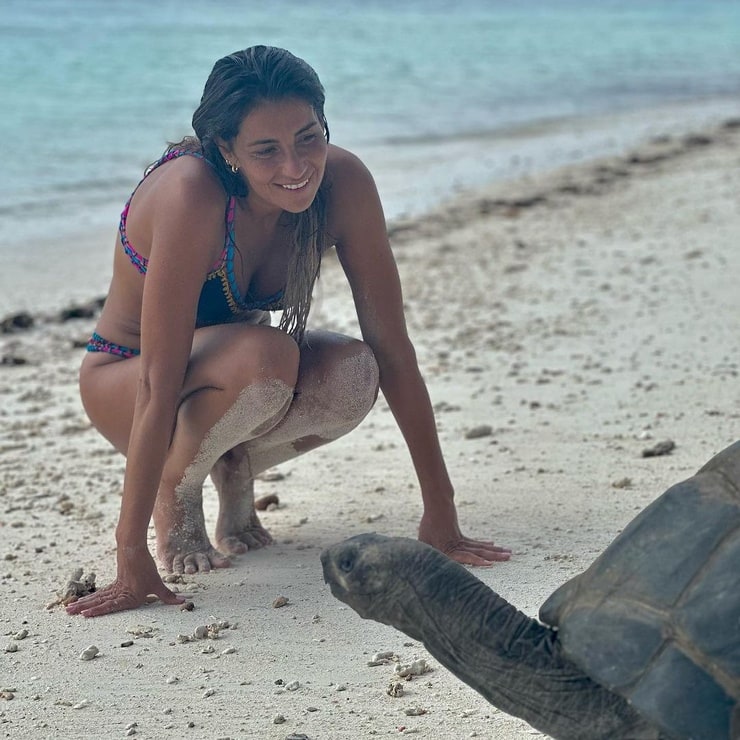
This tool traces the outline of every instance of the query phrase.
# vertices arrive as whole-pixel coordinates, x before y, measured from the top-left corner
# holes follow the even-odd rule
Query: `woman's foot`
[[[189,496],[182,496],[177,493],[167,496],[160,490],[153,514],[156,536],[156,550],[160,564],[169,572],[190,574],[210,572],[213,568],[221,568],[230,566],[230,561],[210,543],[206,530],[202,506],[202,497],[200,493]]]
[[[216,542],[220,551],[230,554],[240,554],[269,545],[274,541],[269,532],[262,526],[254,506],[254,483],[246,453],[239,455],[233,452],[219,458],[211,471],[211,477],[219,496],[219,511],[216,527]]]

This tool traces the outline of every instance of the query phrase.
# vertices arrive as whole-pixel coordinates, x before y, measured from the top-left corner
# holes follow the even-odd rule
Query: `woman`
[[[195,135],[171,147],[147,172],[122,213],[109,294],[80,371],[81,400],[93,424],[127,459],[121,510],[117,530],[117,577],[110,585],[68,607],[69,613],[94,616],[137,607],[151,594],[172,605],[183,601],[163,584],[147,545],[147,527],[153,515],[159,561],[168,571],[194,573],[229,565],[228,557],[272,541],[253,510],[253,479],[260,471],[341,436],[357,426],[371,408],[381,387],[406,440],[420,483],[424,509],[418,536],[461,562],[480,565],[509,558],[508,550],[466,538],[459,531],[451,486],[440,450],[431,405],[406,331],[398,273],[389,246],[382,210],[371,175],[354,155],[330,144],[324,111],[324,91],[315,73],[306,63],[282,49],[258,46],[225,57],[215,64],[193,119]],[[322,331],[304,331],[322,252],[334,245],[351,287],[364,341]],[[201,486],[209,474],[217,488],[220,506],[213,547],[205,530]],[[280,327],[269,326],[269,310],[283,310]]]

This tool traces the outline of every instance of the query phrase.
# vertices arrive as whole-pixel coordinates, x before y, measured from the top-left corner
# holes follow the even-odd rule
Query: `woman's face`
[[[245,117],[231,146],[221,145],[221,152],[230,163],[237,165],[249,188],[248,203],[265,211],[280,210],[296,213],[306,210],[314,200],[324,175],[328,145],[321,125],[312,105],[295,97],[282,100],[263,102]]]

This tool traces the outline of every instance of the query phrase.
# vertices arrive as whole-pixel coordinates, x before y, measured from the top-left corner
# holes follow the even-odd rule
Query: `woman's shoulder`
[[[223,188],[212,166],[202,157],[184,153],[159,164],[147,179],[153,180],[154,189],[165,200],[173,199],[181,202],[187,207],[193,206],[199,209],[213,205],[223,206],[226,196]]]
[[[183,155],[160,162],[150,171],[133,196],[127,222],[128,237],[133,245],[140,245],[143,254],[147,253],[146,244],[151,243],[156,233],[161,242],[175,244],[180,251],[184,244],[192,243],[201,251],[204,243],[220,243],[228,200],[225,192],[211,166],[200,157]]]
[[[374,193],[376,189],[373,177],[369,169],[357,155],[350,151],[332,144],[329,148],[325,177],[331,201],[339,201],[344,203],[348,199],[354,199]]]
[[[328,225],[337,245],[358,242],[361,235],[368,236],[385,228],[382,206],[372,174],[362,160],[356,155],[348,150],[330,144],[326,172]]]
[[[334,178],[338,177],[343,178],[364,177],[369,175],[369,170],[360,157],[349,150],[330,143],[328,150],[327,161],[327,175]]]

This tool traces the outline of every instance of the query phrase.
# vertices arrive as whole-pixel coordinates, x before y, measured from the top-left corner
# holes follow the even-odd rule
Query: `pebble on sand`
[[[94,645],[90,645],[81,652],[78,658],[83,661],[88,661],[92,660],[97,657],[100,653],[99,648]]]

